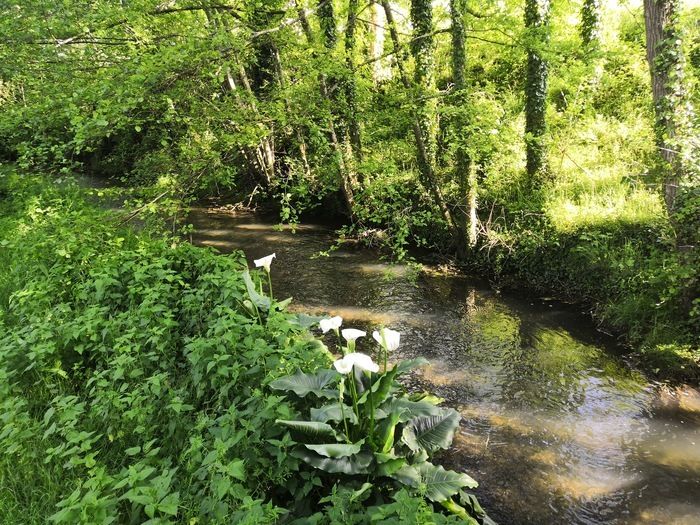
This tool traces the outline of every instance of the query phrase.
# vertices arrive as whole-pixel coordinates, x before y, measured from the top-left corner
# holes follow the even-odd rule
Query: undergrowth
[[[586,223],[564,230],[556,227],[547,216],[514,219],[507,227],[492,230],[467,263],[470,269],[489,276],[502,286],[526,288],[589,307],[595,319],[605,328],[623,336],[623,341],[638,350],[635,355],[647,370],[666,379],[696,381],[700,378],[700,275],[696,253],[682,253],[676,248],[672,230],[664,221]]]
[[[268,384],[300,368],[311,371],[330,365],[330,354],[297,317],[283,312],[284,303],[274,303],[264,315],[253,306],[244,280],[245,260],[240,253],[224,256],[143,229],[137,232],[118,226],[114,215],[96,208],[74,184],[4,173],[0,180],[0,523],[19,523],[201,523],[444,523],[456,520],[436,512],[417,489],[384,491],[384,500],[369,500],[319,477],[289,452],[293,445],[287,429],[275,422],[299,417],[294,406]]]

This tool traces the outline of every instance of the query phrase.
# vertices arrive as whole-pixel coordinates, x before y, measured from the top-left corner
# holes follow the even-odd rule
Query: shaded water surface
[[[415,388],[432,390],[464,415],[453,449],[440,459],[446,466],[467,471],[482,484],[476,492],[493,517],[503,524],[700,524],[700,393],[692,388],[662,389],[625,365],[611,339],[597,332],[587,318],[565,305],[498,294],[484,284],[456,276],[414,274],[408,267],[383,264],[371,250],[342,249],[316,259],[311,257],[331,245],[333,234],[323,227],[300,225],[294,234],[289,228],[278,229],[255,216],[229,214],[201,209],[192,211],[193,241],[226,252],[242,248],[250,260],[274,252],[278,254],[273,266],[273,282],[277,298],[293,297],[296,310],[342,315],[347,324],[369,330],[381,323],[402,332],[401,357],[424,356],[431,364],[410,380]],[[372,352],[371,337],[359,343],[358,350]]]

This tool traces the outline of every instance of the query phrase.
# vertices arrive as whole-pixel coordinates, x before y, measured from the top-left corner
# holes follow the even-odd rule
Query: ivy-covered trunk
[[[354,55],[356,44],[356,36],[357,16],[359,5],[358,0],[349,0],[347,25],[345,33],[345,46],[347,73],[347,77],[345,81],[346,115],[349,137],[353,153],[358,161],[362,159],[362,146],[360,126],[358,117],[357,94],[357,87],[355,79]]]
[[[525,0],[525,24],[528,31],[527,72],[525,92],[526,97],[525,112],[526,121],[525,126],[526,156],[526,164],[530,187],[535,188],[540,186],[547,170],[545,135],[547,130],[546,121],[546,103],[548,80],[548,64],[542,52],[549,42],[550,0]]]
[[[420,158],[420,162],[426,164],[420,168],[425,175],[434,169],[436,149],[437,126],[434,69],[434,47],[432,5],[431,0],[411,0],[411,17],[413,28],[413,38],[411,42],[411,51],[415,61],[414,80],[419,99],[417,103],[417,112],[423,139],[423,146],[426,152],[426,159]]]
[[[335,108],[338,100],[334,94],[338,86],[337,79],[330,79],[324,74],[320,74],[320,81],[321,95],[329,102],[331,117],[328,124],[330,138],[338,163],[340,187],[348,216],[353,219],[354,213],[354,174],[352,153],[349,139],[347,135],[347,127]],[[318,0],[318,8],[317,8],[324,46],[328,60],[333,60],[332,56],[337,43],[337,33],[333,3],[326,0]],[[309,32],[307,36],[313,46],[313,35]]]
[[[465,142],[470,138],[460,133],[461,140],[456,149],[455,168],[455,177],[457,181],[459,190],[459,199],[456,208],[456,218],[458,229],[458,234],[456,240],[458,256],[466,256],[467,246],[472,247],[476,244],[477,236],[477,202],[476,198],[477,186],[476,173]],[[466,9],[466,0],[450,0],[451,25],[453,93],[454,104],[458,105],[467,104],[466,87],[466,32],[463,16]],[[464,123],[460,120],[454,124],[461,127]]]
[[[416,117],[413,126],[417,149],[417,157],[420,180],[424,188],[428,191],[450,228],[456,230],[456,223],[445,202],[438,180],[435,168],[436,138],[437,128],[435,87],[434,74],[434,48],[432,6],[431,0],[411,0],[411,17],[413,28],[413,35],[410,48],[415,61],[414,84],[416,91],[415,109]],[[401,61],[398,53],[401,48],[391,8],[387,0],[383,4],[397,57],[397,62]],[[410,88],[410,83],[401,64],[402,77],[405,86]]]
[[[597,48],[599,44],[601,19],[601,9],[600,0],[584,0],[581,9],[581,23],[579,28],[581,39],[585,49],[589,50]]]
[[[692,157],[688,142],[692,112],[684,87],[684,60],[681,44],[681,37],[677,24],[679,0],[644,0],[646,35],[646,49],[651,78],[652,93],[655,113],[655,128],[657,145],[663,164],[663,191],[666,208],[671,216],[675,213],[678,190],[686,177],[691,175],[687,161]]]

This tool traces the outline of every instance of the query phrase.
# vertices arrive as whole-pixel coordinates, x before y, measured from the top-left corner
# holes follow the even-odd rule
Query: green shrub
[[[328,485],[292,452],[295,447],[289,430],[277,422],[299,418],[298,407],[270,387],[270,383],[301,368],[311,373],[330,365],[330,353],[307,329],[313,318],[283,312],[288,300],[278,303],[261,293],[263,286],[258,275],[250,275],[240,252],[225,256],[143,230],[137,234],[117,226],[113,216],[94,207],[74,184],[49,185],[43,180],[4,175],[0,226],[2,302],[0,306],[0,510],[3,523],[183,523],[275,523],[284,522],[335,523],[348,512],[347,523],[397,523],[409,508],[415,508],[415,523],[448,522],[419,496],[420,489],[384,491],[385,502],[357,506],[364,498],[346,496],[354,484],[342,479]]]

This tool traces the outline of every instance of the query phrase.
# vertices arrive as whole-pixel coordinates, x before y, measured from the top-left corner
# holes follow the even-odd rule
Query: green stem
[[[342,354],[342,355],[346,355],[346,353],[347,352],[343,351],[342,338],[341,338],[339,329],[334,329],[335,332],[338,339],[338,346]]]
[[[339,389],[339,399],[341,414],[345,430],[346,436],[348,443],[352,443],[350,436],[349,429],[344,409],[344,377],[341,381]]]
[[[386,374],[387,366],[387,353],[388,355],[387,345],[385,337],[384,327],[383,326],[380,330],[381,337],[382,341],[382,348],[384,351],[384,356],[383,363],[384,371]]]
[[[255,302],[251,301],[251,305],[252,304],[255,311],[258,319],[261,326],[263,325],[262,319],[258,308]]]
[[[351,393],[353,400],[353,409],[359,423],[360,419],[358,405],[358,400],[357,389],[355,383],[355,376],[354,365],[352,369],[348,375],[350,378]]]
[[[370,429],[369,436],[370,446],[374,449],[374,442],[375,420],[375,412],[373,400],[373,395],[372,386],[373,388],[372,379],[372,374],[370,371],[370,379],[369,390],[368,394],[370,406]]]
[[[273,300],[273,291],[272,286],[271,275],[269,271],[267,273],[268,278],[269,292],[270,299]]]

